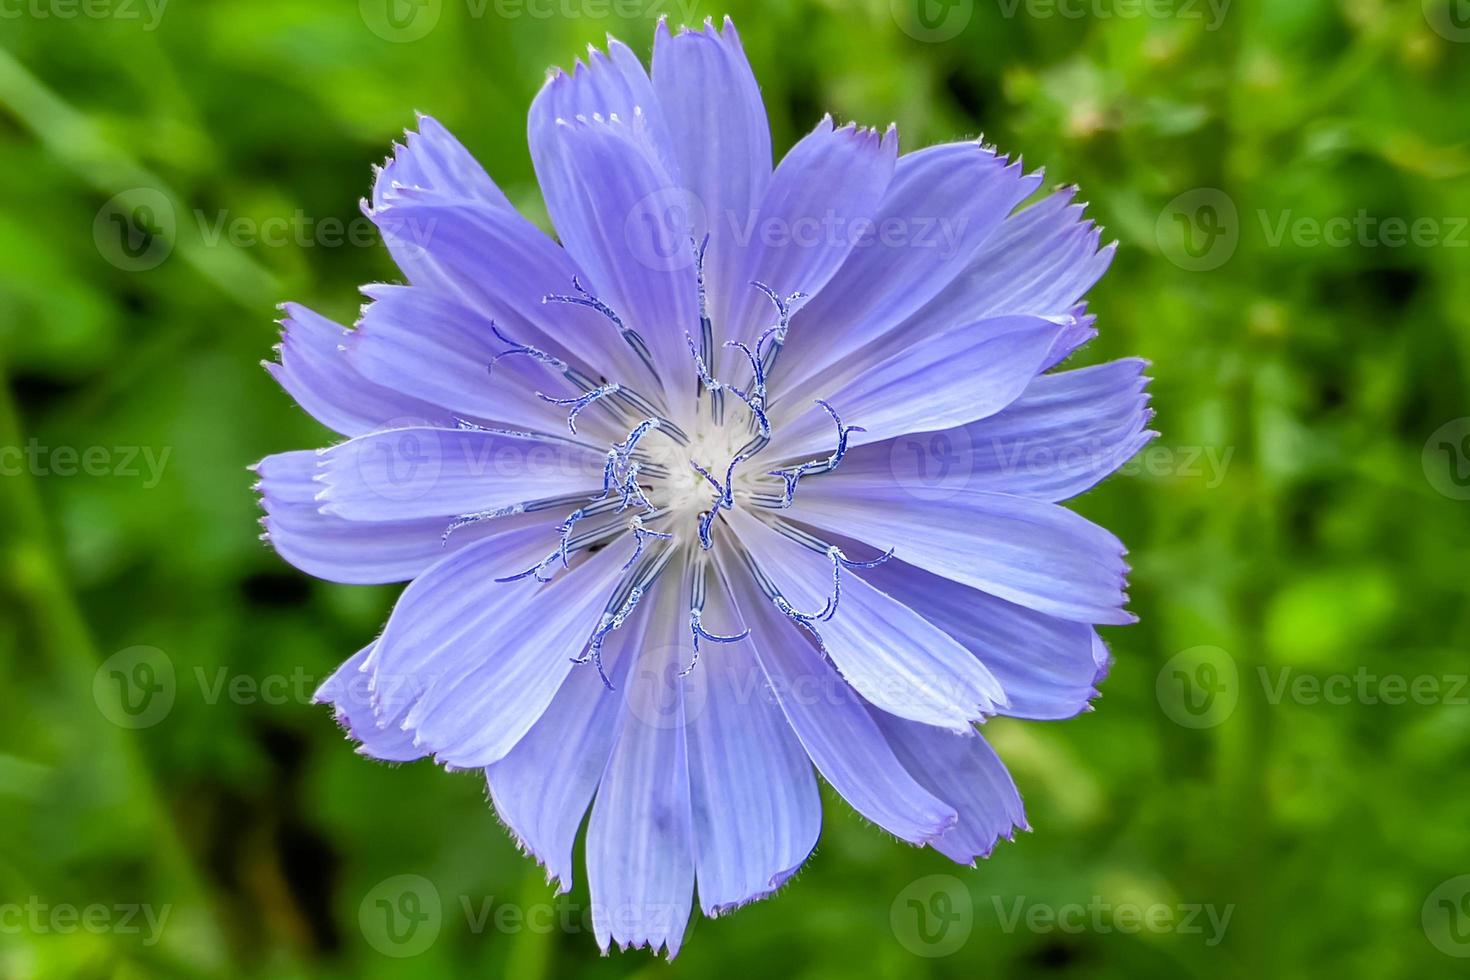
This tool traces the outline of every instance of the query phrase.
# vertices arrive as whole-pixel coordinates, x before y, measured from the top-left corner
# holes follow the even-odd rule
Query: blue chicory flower
[[[1069,187],[1022,208],[1043,180],[976,141],[898,153],[897,134],[822,121],[773,168],[765,107],[733,26],[656,30],[651,75],[619,41],[548,81],[530,109],[530,152],[560,244],[535,228],[442,125],[425,116],[382,168],[366,205],[409,284],[372,286],[355,330],[289,304],[275,377],[307,412],[347,439],[325,450],[278,453],[258,463],[268,541],[296,568],[337,583],[409,582],[380,637],[349,659],[319,692],[366,755],[393,762],[422,758],[485,772],[495,812],[563,890],[571,886],[574,839],[588,809],[587,868],[597,942],[679,951],[695,889],[708,916],[772,894],[800,868],[819,838],[816,770],[861,814],[894,835],[969,865],[1025,824],[1020,795],[975,725],[993,715],[1060,720],[1087,709],[1110,659],[1094,625],[1126,623],[1124,548],[1114,536],[1059,505],[1115,471],[1152,437],[1141,360],[1051,371],[1096,333],[1081,299],[1112,258]]]

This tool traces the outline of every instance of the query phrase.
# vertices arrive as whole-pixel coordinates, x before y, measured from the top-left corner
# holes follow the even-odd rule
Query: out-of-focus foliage
[[[1470,517],[1465,428],[1436,431],[1470,413],[1470,33],[1461,2],[1362,0],[992,0],[827,2],[526,0],[152,0],[0,0],[0,371],[0,446],[35,450],[0,462],[0,968],[3,978],[718,976],[1424,977],[1453,974],[1470,943],[1470,759]],[[988,731],[1017,776],[1034,829],[972,871],[894,842],[830,798],[820,850],[779,898],[695,927],[672,968],[638,953],[601,958],[581,921],[586,882],[559,901],[498,825],[475,775],[376,765],[355,755],[309,691],[380,626],[395,590],[326,586],[288,568],[259,541],[247,463],[267,453],[330,441],[258,368],[275,341],[274,304],[295,298],[350,322],[358,283],[396,276],[378,244],[335,241],[334,224],[362,234],[357,203],[390,142],[422,109],[458,133],[520,206],[543,218],[526,151],[524,114],[547,68],[613,31],[646,55],[657,13],[679,21],[734,14],[764,89],[779,150],[826,112],[870,123],[898,122],[908,147],[977,134],[1082,191],[1120,251],[1092,298],[1102,335],[1081,358],[1150,357],[1161,438],[1144,458],[1076,504],[1130,544],[1137,627],[1106,630],[1117,660],[1096,711],[1066,723],[993,722]],[[441,908],[422,952],[385,935],[385,908],[407,914],[399,874]],[[120,194],[176,230],[122,252],[107,201]],[[155,692],[141,716],[119,711],[116,684]],[[69,475],[64,448],[93,452],[91,471]]]

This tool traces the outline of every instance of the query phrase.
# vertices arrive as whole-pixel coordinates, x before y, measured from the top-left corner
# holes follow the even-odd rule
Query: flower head
[[[409,582],[381,635],[349,660],[319,691],[365,754],[391,762],[430,757],[449,767],[483,769],[497,814],[563,889],[571,886],[573,841],[588,809],[587,870],[598,942],[679,950],[695,892],[710,916],[773,893],[798,870],[818,840],[818,772],[861,814],[896,836],[969,864],[1026,824],[1016,786],[974,725],[996,714],[1051,720],[1085,711],[1109,662],[1094,625],[1126,623],[1124,547],[1110,534],[1058,505],[1112,473],[1150,438],[1142,361],[1052,371],[1095,332],[1081,299],[1112,257],[1068,188],[1021,208],[1042,180],[978,142],[958,142],[899,155],[897,135],[824,120],[773,168],[765,111],[733,25],[674,34],[659,24],[651,73],[618,41],[549,79],[530,110],[531,155],[559,243],[529,223],[446,129],[425,116],[379,172],[367,210],[408,282],[373,286],[355,330],[289,305],[275,377],[308,412],[347,439],[327,449],[272,455],[258,465],[268,539],[285,559],[310,574],[345,583]]]

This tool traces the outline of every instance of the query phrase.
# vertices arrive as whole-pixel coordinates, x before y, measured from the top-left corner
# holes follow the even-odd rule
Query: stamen
[[[634,497],[649,513],[655,510],[637,480],[641,464],[634,462],[630,468],[621,486],[621,502],[617,510],[621,512],[627,508]]]
[[[672,540],[675,536],[671,533],[654,531],[646,528],[640,516],[635,516],[629,524],[629,528],[633,533],[635,541],[635,549],[632,555],[622,567],[624,571],[631,567],[643,553],[648,538],[656,538],[666,540]]]
[[[516,342],[503,333],[492,320],[491,325],[492,333],[500,340],[510,346],[510,349],[497,354],[492,358],[488,366],[487,371],[492,374],[496,363],[503,358],[516,355],[527,356],[539,362],[547,364],[559,371],[565,372],[568,368],[566,362],[538,348]]]
[[[585,508],[578,508],[567,517],[560,527],[561,540],[559,552],[563,568],[569,569],[568,542],[572,531],[576,523],[587,516]]]
[[[603,667],[601,656],[602,647],[608,635],[623,625],[635,610],[639,602],[666,567],[675,549],[671,547],[664,549],[650,560],[646,559],[638,571],[626,578],[610,599],[596,627],[589,638],[586,652],[582,656],[572,658],[572,663],[586,663],[589,659],[593,662],[606,689],[615,690]]]
[[[824,464],[824,472],[835,469],[845,456],[848,448],[848,436],[853,432],[867,432],[866,428],[861,426],[844,426],[840,416],[837,412],[829,403],[822,399],[817,399],[816,404],[820,405],[832,418],[838,429],[838,443],[834,452]]]
[[[626,440],[620,444],[616,444],[614,448],[620,460],[626,463],[640,441],[649,431],[661,428],[663,421],[656,417],[646,419],[633,429]]]
[[[686,342],[694,360],[698,377],[704,389],[718,396],[727,390],[735,394],[750,410],[763,436],[769,438],[772,429],[764,410],[764,378],[759,363],[746,345],[736,342],[732,343],[744,350],[751,359],[755,372],[755,382],[750,393],[715,379],[710,372],[706,357],[697,347],[692,337],[686,332]],[[720,418],[716,421],[722,421],[724,403],[720,404]]]
[[[611,522],[581,533],[573,537],[569,543],[569,551],[574,553],[585,549],[605,540],[610,540],[628,529],[626,523],[618,522]],[[656,510],[641,516],[647,521],[653,521],[665,516],[670,512],[666,510]]]
[[[709,322],[706,285],[704,272],[706,253],[711,235],[707,232],[702,241],[695,246],[692,236],[690,242],[695,248],[696,270],[696,277],[698,296],[698,307],[702,325]]]
[[[690,443],[687,434],[678,426],[657,411],[645,398],[625,385],[615,394],[614,399],[633,409],[640,416],[658,418],[660,430],[667,434],[682,446]]]
[[[711,534],[713,521],[719,512],[718,501],[716,501],[714,506],[710,509],[701,513],[698,528],[698,532],[701,543],[702,549],[707,551],[714,547]]]
[[[785,483],[785,490],[783,499],[779,509],[789,508],[793,502],[796,489],[800,479],[806,476],[826,473],[836,469],[844,458],[848,450],[848,438],[851,432],[867,432],[863,426],[845,426],[836,410],[825,400],[817,399],[816,404],[820,405],[833,419],[838,429],[838,439],[836,449],[826,459],[809,461],[795,466],[767,472],[767,475],[780,477]]]
[[[711,475],[707,469],[694,460],[690,460],[690,466],[710,483],[716,494],[716,503],[722,503],[726,496],[727,490],[722,484]]]
[[[508,576],[496,578],[494,581],[498,583],[508,583],[522,580],[533,575],[537,581],[544,584],[550,582],[554,576],[550,575],[542,576],[557,560],[560,554],[558,550],[525,571]]]
[[[737,551],[759,586],[766,595],[781,612],[808,631],[817,641],[820,648],[825,652],[825,644],[814,623],[825,618],[831,600],[817,613],[804,613],[796,609],[770,578],[756,563],[749,553],[737,545]]]
[[[492,329],[498,338],[511,345],[511,349],[495,356],[491,362],[490,368],[492,372],[495,363],[502,357],[514,355],[524,355],[549,365],[562,373],[564,377],[586,395],[613,386],[616,390],[605,393],[613,396],[612,400],[625,408],[631,408],[641,416],[657,416],[657,412],[645,398],[624,385],[611,386],[594,381],[578,370],[569,366],[566,362],[537,348],[515,342],[492,323]],[[661,420],[663,426],[680,443],[687,443],[687,436],[666,420]],[[611,403],[604,403],[615,417],[620,417],[620,409],[615,409]],[[567,301],[578,302],[578,297],[565,297]],[[571,399],[557,404],[575,404]],[[604,397],[598,394],[594,401]]]
[[[856,561],[849,559],[839,550],[834,547],[838,560],[846,567],[850,569],[868,569],[876,567],[884,563],[894,555],[896,548],[891,547],[887,552],[880,554],[877,558],[866,561]]]
[[[458,529],[501,517],[518,515],[527,511],[527,505],[523,503],[518,503],[501,508],[463,515],[455,519],[448,525],[441,538],[441,546],[446,546],[451,534]]]
[[[574,296],[562,294],[545,294],[542,299],[543,304],[553,302],[577,305],[593,309],[602,314],[614,324],[620,332],[627,330],[618,314],[606,304],[591,294],[581,283],[578,276],[574,275],[571,280],[573,288],[580,295]]]
[[[727,509],[733,506],[733,482],[734,470],[739,464],[747,461],[759,453],[769,441],[766,437],[762,437],[749,444],[732,458],[727,468],[725,486],[725,493],[723,504]]]
[[[705,260],[710,237],[708,232],[702,241],[695,246],[696,274],[700,323],[700,345],[696,360],[701,381],[706,383],[705,387],[711,392],[710,412],[712,420],[718,425],[723,424],[724,397],[722,387],[709,384],[706,380],[710,377],[706,366],[711,362],[714,344],[712,324],[708,308],[708,300],[705,276]]]
[[[607,675],[602,662],[602,647],[607,636],[623,625],[635,609],[643,594],[643,590],[635,585],[630,591],[625,601],[614,611],[604,611],[598,625],[589,639],[586,652],[580,657],[571,658],[573,663],[582,664],[592,660],[606,689],[616,690]]]
[[[763,406],[763,399],[757,399],[737,388],[727,385],[726,388],[732,392],[749,408],[763,438],[769,440],[771,433],[771,427]]]
[[[775,495],[753,491],[747,491],[744,498],[754,505],[762,508],[774,510],[784,509],[783,498]]]
[[[782,522],[774,526],[778,532],[809,549],[826,555],[832,564],[833,585],[832,594],[818,619],[830,620],[837,610],[841,597],[841,568],[864,569],[878,567],[894,555],[893,547],[872,560],[860,561],[849,559],[839,547],[824,541],[816,536],[792,525]]]
[[[770,471],[768,475],[777,476],[784,481],[784,493],[775,509],[786,509],[792,506],[797,485],[802,475],[800,467],[783,470]]]
[[[711,392],[719,392],[725,387],[722,383],[714,379],[710,373],[704,356],[697,347],[693,337],[686,331],[685,335],[687,345],[695,364],[698,377],[705,389]]]
[[[536,393],[537,397],[549,403],[561,406],[571,406],[567,421],[570,432],[576,434],[576,419],[580,412],[601,398],[616,394],[621,391],[621,386],[615,383],[609,383],[581,395],[564,398],[556,398],[540,392]]]
[[[757,344],[758,350],[765,337],[775,330],[780,332],[777,336],[780,342],[784,342],[785,331],[789,325],[789,321],[793,311],[791,306],[798,301],[806,298],[806,294],[800,291],[794,291],[784,299],[770,286],[758,280],[752,280],[749,284],[765,295],[775,307],[778,315],[778,323],[766,331],[762,336],[762,341]]]
[[[730,483],[722,484],[712,476],[708,470],[697,462],[690,459],[690,466],[710,484],[715,493],[710,509],[701,513],[698,528],[702,549],[708,551],[713,547],[711,532],[713,522],[720,509],[730,509],[733,505],[733,495]],[[732,471],[736,461],[731,462]]]
[[[764,406],[765,393],[765,380],[764,369],[757,354],[745,343],[738,341],[729,341],[724,344],[725,347],[738,349],[746,355],[750,363],[754,380],[750,390],[752,396],[758,398]]]
[[[800,291],[794,291],[783,300],[775,290],[764,283],[753,280],[749,284],[762,292],[775,307],[778,315],[778,322],[764,331],[758,339],[755,351],[760,355],[764,374],[768,374],[781,348],[784,344],[790,319],[794,312],[792,305],[808,296]],[[769,349],[765,347],[768,341],[772,344]]]
[[[514,429],[497,426],[489,426],[455,416],[452,420],[456,430],[491,434],[513,439],[541,442],[554,442],[577,447],[583,449],[595,448],[583,441],[556,434]]]
[[[573,537],[568,537],[570,530],[566,525],[576,523],[570,516],[557,531],[563,537],[557,548],[545,558],[525,571],[508,576],[496,578],[497,583],[515,582],[533,576],[541,583],[550,582],[556,574],[550,570],[560,561],[565,565],[570,554],[587,548],[603,539],[614,537],[626,527],[618,522],[608,523]],[[612,509],[613,501],[595,503],[580,509],[582,518],[604,513]],[[651,519],[661,516],[663,512],[655,511],[647,516]]]
[[[656,379],[658,374],[650,351],[646,343],[638,333],[624,324],[620,317],[612,308],[589,292],[581,283],[578,277],[573,276],[572,284],[578,295],[546,294],[542,299],[543,303],[560,303],[585,307],[595,310],[609,320],[618,330],[623,340],[632,348]]]
[[[694,606],[690,611],[690,626],[693,637],[693,656],[688,666],[678,672],[678,676],[686,676],[691,673],[698,664],[701,639],[724,644],[739,642],[749,637],[751,632],[748,627],[735,635],[721,635],[708,632],[703,626],[701,621],[702,609]]]
[[[611,492],[613,486],[617,481],[617,469],[619,461],[619,450],[615,447],[608,450],[605,460],[601,498],[606,498]]]

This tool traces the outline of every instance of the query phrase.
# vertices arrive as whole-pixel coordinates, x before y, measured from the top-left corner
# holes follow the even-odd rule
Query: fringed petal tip
[[[365,738],[352,721],[348,713],[335,705],[319,691],[313,697],[313,703],[323,704],[331,708],[334,721],[342,733],[344,740],[352,744],[354,754],[384,764],[395,765],[414,760],[391,753],[385,754],[380,751],[374,751],[371,738]]]
[[[766,887],[738,900],[719,903],[711,905],[701,901],[701,910],[705,916],[712,919],[727,915],[747,906],[774,896],[797,876],[815,850],[815,846],[794,865],[775,874],[766,882]]]
[[[707,15],[697,28],[681,21],[676,30],[670,29],[668,14],[660,14],[656,22],[655,37],[682,36],[690,34],[707,36],[717,40],[723,39],[722,35],[731,34],[738,43],[738,33],[732,18],[728,15],[723,16],[721,24],[717,27],[713,15]]]
[[[506,820],[495,806],[493,796],[489,789],[489,768],[485,768],[487,779],[487,801],[497,820],[511,838],[520,853],[534,861],[545,873],[546,884],[553,887],[555,895],[569,894],[574,884],[574,876],[571,863],[563,868],[557,868],[557,863],[536,848],[533,843],[518,831]]]
[[[647,949],[655,958],[661,955],[671,963],[682,949],[688,926],[687,919],[676,934],[660,935],[657,928],[646,929],[647,935],[618,935],[619,930],[609,930],[605,924],[598,926],[596,922],[596,912],[594,908],[594,921],[598,944],[602,955],[606,957],[615,946],[619,952],[625,953],[634,950]]]
[[[1018,832],[1030,833],[1034,831],[1029,823],[1024,820],[1020,823],[1014,824],[1007,830],[1000,833],[982,849],[972,853],[962,852],[945,854],[955,863],[963,867],[976,868],[981,860],[989,860],[997,850],[1001,842],[1015,843]]]
[[[959,825],[960,815],[957,810],[951,809],[935,826],[934,830],[918,839],[904,842],[917,847],[933,846],[948,833]]]
[[[851,120],[838,126],[830,112],[824,115],[817,128],[838,135],[842,135],[859,143],[877,146],[886,151],[891,150],[896,153],[899,136],[896,123],[890,122],[886,128],[880,130],[879,126],[867,126]]]
[[[1093,634],[1092,651],[1093,661],[1096,668],[1092,682],[1095,694],[1101,695],[1095,690],[1109,675],[1114,659],[1108,646],[1094,630]]]

